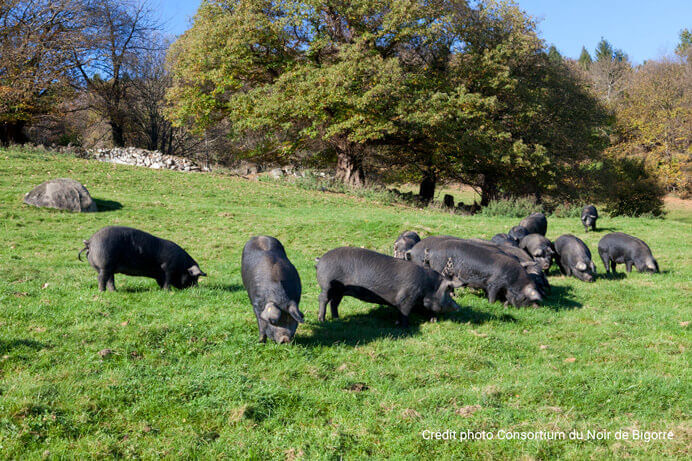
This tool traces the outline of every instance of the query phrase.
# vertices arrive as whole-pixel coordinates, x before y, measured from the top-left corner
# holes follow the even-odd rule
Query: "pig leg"
[[[613,260],[610,261],[610,262],[612,273],[615,274],[616,272],[616,262]]]
[[[100,269],[98,275],[98,279],[99,291],[105,291],[107,287],[108,291],[115,291],[114,280],[114,273],[105,269]]]
[[[560,271],[562,275],[567,275],[566,270],[561,261],[558,261],[558,266]]]
[[[169,272],[165,272],[163,285],[162,289],[166,290],[170,290],[172,285],[171,283],[172,279],[172,274]]]
[[[488,288],[488,300],[490,304],[494,303],[497,299],[501,289],[500,286],[494,285],[490,285]]]
[[[625,263],[626,265],[626,269],[627,273],[631,273],[632,268],[632,264],[633,265],[631,260],[627,260]]]
[[[608,273],[610,272],[609,263],[609,259],[605,251],[603,252],[600,251],[600,248],[599,250],[599,254],[603,263],[606,273]]]
[[[399,326],[403,329],[408,329],[409,327],[409,319],[408,315],[406,315],[400,312],[399,315]]]
[[[267,338],[267,336],[265,330],[265,322],[259,318],[257,318],[258,325],[259,329],[259,342],[261,343],[265,343]]]
[[[332,290],[330,305],[332,319],[339,318],[338,307],[343,297],[343,292],[334,290]]]
[[[328,291],[324,289],[323,288],[318,298],[319,300],[319,308],[318,319],[321,323],[325,321],[326,311],[326,305],[329,299],[328,298]]]

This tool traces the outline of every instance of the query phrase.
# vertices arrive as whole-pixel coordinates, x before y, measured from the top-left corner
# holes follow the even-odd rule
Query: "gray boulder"
[[[67,178],[60,178],[44,182],[25,195],[24,199],[24,203],[35,206],[60,209],[78,212],[94,212],[98,211],[96,205],[92,199],[87,189],[80,182]]]

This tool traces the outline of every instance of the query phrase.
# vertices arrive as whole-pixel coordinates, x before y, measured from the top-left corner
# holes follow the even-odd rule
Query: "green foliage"
[[[603,195],[603,201],[606,206],[605,211],[614,216],[640,216],[648,214],[654,216],[661,216],[664,212],[664,202],[665,190],[660,184],[657,178],[647,170],[643,161],[632,158],[622,157],[608,160],[604,166],[604,173],[609,176]]]
[[[480,214],[484,216],[494,216],[520,218],[524,218],[534,212],[543,212],[544,210],[541,204],[536,203],[535,197],[529,196],[522,197],[518,197],[495,200],[493,200],[486,206],[482,208]]]
[[[201,131],[221,118],[231,121],[234,139],[248,139],[256,156],[268,154],[283,161],[301,152],[334,151],[338,167],[357,169],[366,164],[401,171],[403,176],[460,180],[484,190],[484,198],[497,196],[500,191],[519,195],[547,190],[566,164],[595,155],[600,147],[592,135],[603,118],[597,104],[581,87],[562,59],[550,58],[536,34],[536,24],[511,2],[389,1],[326,2],[304,1],[220,0],[203,2],[192,27],[173,45],[170,56],[175,82],[169,94],[172,115],[179,124],[193,122]]]
[[[583,46],[579,57],[578,60],[579,65],[585,70],[588,70],[593,60],[587,49]]]
[[[354,188],[331,176],[323,176],[311,171],[304,171],[302,176],[296,177],[289,177],[286,179],[274,179],[268,176],[262,176],[260,180],[279,184],[288,182],[295,185],[301,189],[308,191],[316,191],[342,194],[346,194],[365,199],[385,205],[402,204],[407,204],[406,200],[400,195],[383,187],[378,187]]]
[[[692,30],[688,29],[682,29],[679,34],[680,42],[677,46],[675,50],[676,54],[680,56],[688,56],[690,52],[692,45]]]
[[[584,205],[570,203],[568,202],[566,203],[561,203],[555,206],[550,214],[552,217],[559,218],[580,218]]]

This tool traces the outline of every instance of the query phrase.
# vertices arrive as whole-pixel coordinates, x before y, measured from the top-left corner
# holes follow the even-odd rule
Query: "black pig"
[[[299,323],[304,323],[304,317],[298,307],[301,295],[301,282],[297,270],[289,260],[281,243],[276,238],[265,236],[257,236],[251,238],[244,247],[242,255],[241,272],[243,283],[248,293],[258,324],[260,342],[265,342],[268,336],[277,343],[287,343],[293,339]]]
[[[551,266],[554,253],[553,245],[547,238],[540,234],[534,233],[535,234],[530,234],[521,239],[519,247],[524,250],[540,265],[543,270],[548,270]]]
[[[518,248],[519,241],[511,237],[507,234],[503,233],[499,233],[492,237],[491,242],[492,242],[498,245],[510,245]]]
[[[545,236],[547,231],[547,219],[543,213],[539,212],[534,212],[529,217],[525,218],[520,222],[519,226],[526,228],[528,234],[536,233]]]
[[[81,253],[86,251],[88,261],[98,273],[98,285],[100,291],[115,291],[114,274],[119,273],[134,276],[154,278],[162,289],[174,288],[182,289],[197,285],[198,278],[206,275],[188,253],[172,241],[161,239],[143,231],[128,227],[108,226],[99,230],[89,239],[84,241],[85,248],[81,250],[78,256],[81,261]]]
[[[319,296],[319,321],[325,321],[326,303],[330,303],[332,318],[338,318],[338,308],[343,296],[351,296],[363,301],[396,307],[400,312],[402,328],[407,328],[409,315],[415,307],[423,307],[435,313],[457,311],[459,307],[451,296],[453,289],[461,285],[458,281],[445,278],[431,269],[420,267],[410,262],[365,249],[349,247],[341,247],[328,251],[316,263],[317,279],[322,291]]]
[[[422,240],[407,253],[407,258],[420,265],[427,266],[445,275],[453,275],[465,286],[484,290],[487,294],[489,302],[493,303],[499,299],[504,299],[515,307],[519,307],[534,304],[542,299],[536,286],[520,263],[513,257],[499,251],[476,242],[445,236],[434,236]]]
[[[405,231],[400,234],[394,244],[394,258],[405,259],[405,253],[413,247],[417,243],[420,241],[420,237],[416,232],[410,231]]]
[[[587,233],[590,226],[592,231],[596,231],[596,223],[598,216],[597,209],[592,205],[588,205],[583,208],[581,216],[581,220]]]
[[[611,270],[615,273],[616,264],[625,264],[627,272],[631,272],[632,264],[636,267],[639,272],[644,272],[659,273],[659,267],[657,261],[655,260],[649,247],[645,242],[635,237],[620,232],[616,232],[605,235],[599,242],[598,247],[599,254],[608,274]]]
[[[582,240],[571,234],[566,234],[561,236],[555,241],[556,261],[562,274],[569,276],[573,276],[583,281],[589,282],[593,282],[596,271],[596,267],[591,258],[590,250]]]
[[[539,264],[524,250],[508,243],[499,244],[478,239],[468,239],[472,242],[477,242],[480,244],[490,245],[491,248],[495,248],[506,255],[514,257],[522,266],[533,281],[543,298],[551,289],[549,282]]]
[[[529,233],[528,231],[525,227],[521,226],[513,226],[508,233],[508,236],[513,239],[519,242],[526,236],[530,234]]]

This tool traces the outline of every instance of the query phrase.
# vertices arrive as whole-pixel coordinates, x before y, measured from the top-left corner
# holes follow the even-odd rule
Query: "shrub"
[[[582,210],[584,205],[579,205],[567,202],[558,204],[553,208],[551,215],[555,217],[562,218],[580,218]]]
[[[609,159],[604,166],[607,176],[605,183],[605,189],[602,193],[605,210],[612,216],[640,216],[644,215],[659,216],[664,215],[664,200],[665,190],[654,176],[646,170],[643,160],[624,158]]]
[[[480,214],[487,216],[497,216],[523,218],[534,212],[543,212],[544,210],[543,206],[537,203],[534,197],[528,196],[523,197],[509,198],[496,200],[492,200],[489,204],[481,209]]]

